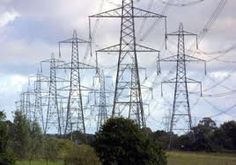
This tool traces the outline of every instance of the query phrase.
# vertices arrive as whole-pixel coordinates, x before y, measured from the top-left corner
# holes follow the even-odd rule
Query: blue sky
[[[80,37],[88,39],[88,16],[96,13],[101,10],[105,10],[117,7],[115,4],[120,4],[120,0],[89,0],[85,1],[81,0],[0,0],[0,85],[0,108],[5,110],[11,119],[11,111],[15,111],[14,102],[19,99],[19,93],[27,85],[27,77],[36,73],[39,61],[49,58],[52,52],[58,53],[57,42],[71,36],[73,29],[77,30]],[[207,60],[211,60],[218,56],[217,60],[208,61],[208,75],[204,76],[201,65],[195,66],[189,66],[190,70],[189,77],[194,77],[203,80],[203,85],[206,95],[213,94],[218,94],[228,92],[225,87],[232,89],[236,89],[235,81],[236,81],[235,49],[236,45],[236,1],[228,1],[223,11],[210,29],[200,45],[200,50],[206,52],[215,52],[225,50],[232,47],[231,51],[224,54],[217,54],[205,55],[201,53],[194,55]],[[186,29],[196,33],[200,32],[213,12],[220,0],[206,0],[197,4],[185,7],[169,6],[165,14],[168,18],[168,31],[177,31],[179,22],[183,22]],[[146,84],[155,86],[154,93],[154,99],[151,100],[151,110],[148,125],[152,125],[152,129],[163,128],[162,120],[170,106],[166,101],[172,102],[173,88],[167,86],[165,98],[160,98],[160,86],[156,85],[165,77],[170,68],[167,66],[163,65],[163,73],[159,78],[154,74],[155,68],[153,61],[154,57],[142,59],[141,56],[142,65],[148,68],[150,76]],[[200,98],[200,100],[192,110],[193,115],[197,122],[200,117],[215,115],[220,112],[204,101],[206,99],[221,110],[224,110],[233,105],[236,104],[235,93],[222,97],[212,97]],[[118,43],[119,39],[119,21],[110,21],[100,20],[94,37],[96,44],[95,49],[100,48]],[[166,57],[172,53],[176,53],[175,46],[175,40],[171,40],[169,44],[169,50],[163,49],[164,36],[162,24],[158,24],[148,35],[142,42],[157,49],[162,50],[162,57]],[[164,7],[163,0],[140,0],[135,2],[136,6],[151,10],[160,13]],[[233,110],[226,114],[213,118],[221,123],[224,121],[235,119],[236,115],[236,110]],[[111,58],[114,66],[116,59],[105,55],[100,57],[99,61],[101,66],[108,66]],[[141,21],[136,24],[140,35],[137,35],[138,40],[149,28],[151,24],[147,22],[144,29],[139,30]],[[197,96],[190,96],[191,104],[194,104],[198,98]],[[114,70],[106,72],[114,76]],[[225,79],[226,79],[222,84],[216,85]],[[178,2],[176,0],[172,0],[174,4]],[[188,0],[182,0],[183,3]],[[210,90],[206,89],[213,88]]]

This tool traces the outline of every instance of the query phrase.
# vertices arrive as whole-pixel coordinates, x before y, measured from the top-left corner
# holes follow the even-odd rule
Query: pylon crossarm
[[[203,92],[202,83],[201,81],[197,81],[193,79],[187,78],[187,83],[191,84],[192,82],[192,84],[195,83],[200,85],[200,95],[203,96]]]
[[[185,53],[185,58],[186,62],[200,62],[198,61],[203,62],[207,62],[204,60],[193,56],[187,55]]]
[[[158,60],[156,61],[165,62],[176,62],[177,60],[177,55],[174,55],[172,56]]]
[[[75,38],[73,38],[67,39],[63,41],[59,41],[59,45],[65,43],[71,44],[72,42],[81,43],[89,43],[91,42],[83,39],[81,39],[77,37]]]
[[[76,69],[92,69],[90,70],[95,69],[96,70],[98,69],[94,66],[80,62],[79,63],[79,64],[77,68],[73,67],[71,67],[71,63],[67,63],[59,65],[56,66],[56,69],[66,69],[64,70],[69,69],[67,70]]]
[[[133,51],[138,52],[157,52],[159,53],[160,51],[149,47],[137,44],[136,45],[136,50],[132,49],[134,48],[129,48],[129,45],[127,45],[124,49],[123,47],[122,52],[135,52]],[[115,44],[117,45],[110,46],[96,51],[97,53],[102,52],[120,52],[120,44]]]
[[[155,52],[160,53],[160,51],[149,47],[138,44],[136,44],[136,51],[139,52]]]
[[[184,31],[178,31],[180,30],[170,33],[165,34],[168,36],[178,36],[180,32],[181,32],[181,35],[190,36],[197,36],[197,34],[190,32]]]
[[[59,91],[70,91],[70,86],[64,86],[57,89]],[[89,88],[84,86],[81,86],[81,91],[88,91],[95,90],[93,88]]]
[[[163,93],[163,84],[171,84],[176,83],[176,78],[172,78],[172,79],[161,82],[161,96],[162,98],[164,94]]]
[[[172,78],[174,79],[167,80],[162,82],[162,84],[175,83],[176,83],[176,78]]]
[[[103,93],[98,90],[94,90],[93,92],[90,92],[94,94],[98,94]],[[109,93],[110,94],[114,93],[114,91],[105,91],[105,93]]]
[[[89,16],[89,18],[94,18],[103,17],[112,18],[110,17],[116,18],[116,17],[120,18],[122,15],[121,11],[122,13],[122,8],[120,7],[115,9],[114,9],[99,13],[100,14],[97,14]]]
[[[47,59],[47,60],[40,61],[40,63],[50,63],[52,60],[52,57],[51,59]],[[53,57],[53,61],[54,59],[56,63],[64,63],[64,61],[54,58]]]
[[[92,69],[97,70],[97,67],[87,64],[80,62],[79,63],[79,69]]]
[[[203,62],[207,62],[204,60],[193,56],[187,55],[185,53],[185,61],[188,62],[200,62],[198,61]],[[177,62],[178,58],[177,60],[177,55],[174,55],[172,56],[158,60],[158,61],[163,62]]]
[[[149,11],[142,9],[134,7],[133,10],[134,8],[134,18],[166,18],[166,16],[158,14],[154,12]]]
[[[141,85],[142,89],[154,90],[153,89],[152,87],[149,87],[145,85]]]
[[[189,55],[185,55],[185,61],[188,62],[203,62],[204,64],[204,70],[206,76],[207,73],[207,64],[206,60],[205,60],[195,57]]]
[[[122,16],[122,7],[121,7],[119,8],[118,8],[110,10],[97,14],[90,16],[88,17],[91,18],[96,18],[100,17],[113,18],[128,17],[141,18],[165,18],[167,17],[153,12],[149,11],[134,7],[133,9],[134,13],[134,15],[133,16],[125,15]]]

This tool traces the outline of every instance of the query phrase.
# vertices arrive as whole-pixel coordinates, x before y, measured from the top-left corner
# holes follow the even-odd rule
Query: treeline
[[[28,160],[30,165],[32,160],[42,160],[46,162],[60,162],[60,164],[69,165],[87,165],[116,164],[138,164],[147,165],[151,164],[160,165],[167,165],[165,153],[153,139],[149,136],[136,124],[132,120],[120,118],[110,119],[101,127],[101,130],[94,135],[87,135],[83,136],[80,132],[73,132],[63,137],[55,135],[44,135],[37,122],[30,122],[25,115],[17,111],[15,114],[13,122],[7,121],[6,120],[4,113],[0,112],[0,131],[1,135],[0,142],[0,165],[14,165],[16,161]]]
[[[116,119],[109,119],[106,124],[101,127],[101,130],[94,135],[83,135],[79,132],[74,132],[63,137],[55,135],[43,135],[41,128],[37,122],[30,122],[22,113],[17,111],[15,113],[13,122],[7,121],[3,112],[0,112],[0,165],[10,165],[14,164],[16,160],[29,160],[29,164],[33,160],[60,161],[67,165],[72,165],[79,162],[82,165],[92,164],[96,165],[109,163],[109,162],[121,164],[132,164],[137,163],[136,159],[143,164],[153,164],[166,165],[166,160],[165,155],[162,149],[168,149],[170,138],[172,136],[171,150],[187,151],[224,152],[236,152],[236,121],[228,121],[218,127],[215,122],[210,118],[203,118],[196,127],[191,130],[193,131],[183,135],[178,135],[163,131],[152,132],[151,129],[147,128],[140,129],[134,122],[127,119],[118,118]]]
[[[153,132],[153,136],[156,140],[164,149],[168,149],[170,138],[171,135],[172,137],[171,149],[176,150],[184,151],[188,151],[221,152],[236,152],[236,122],[234,121],[229,121],[224,123],[218,127],[217,126],[215,121],[210,118],[203,118],[198,124],[196,127],[193,127],[191,132],[179,136],[175,134],[171,134],[168,132],[163,131],[159,131]]]
[[[77,162],[79,161],[81,165],[93,164],[95,165],[100,163],[100,162],[93,148],[85,144],[85,138],[78,132],[73,133],[72,135],[70,134],[65,137],[61,137],[54,135],[48,135],[44,136],[40,127],[37,122],[31,122],[27,119],[25,115],[16,110],[13,122],[7,121],[4,113],[0,111],[0,165],[11,165],[15,164],[16,160],[29,160],[29,163],[34,160],[59,161],[64,162],[64,164],[73,164],[70,162]],[[74,142],[68,139],[72,138],[73,139],[79,139],[79,143],[82,145],[78,145]]]

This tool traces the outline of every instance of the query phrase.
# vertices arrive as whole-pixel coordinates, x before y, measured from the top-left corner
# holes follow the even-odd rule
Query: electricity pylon
[[[45,129],[44,122],[43,106],[42,101],[42,76],[41,72],[38,71],[34,85],[35,100],[34,111],[36,112],[34,112],[36,116],[36,120],[41,124],[43,132],[44,132]]]
[[[113,104],[112,117],[118,116],[122,115],[134,120],[140,127],[144,127],[145,125],[144,113],[142,96],[140,80],[138,60],[137,57],[137,52],[144,52],[148,53],[153,52],[158,52],[160,51],[144,46],[140,45],[136,43],[135,24],[135,18],[166,18],[166,17],[155,13],[134,7],[133,0],[122,0],[122,6],[118,8],[100,13],[89,17],[89,24],[91,30],[91,25],[90,18],[120,18],[121,20],[120,39],[120,43],[97,51],[98,52],[110,52],[119,53],[118,63],[117,70],[115,88],[114,99]],[[90,37],[91,40],[91,34]]]
[[[52,54],[51,58],[47,60],[41,61],[41,63],[49,63],[50,66],[49,71],[49,78],[48,83],[49,83],[47,99],[48,100],[47,107],[45,123],[44,134],[47,134],[49,130],[55,132],[56,130],[58,134],[61,135],[62,135],[62,129],[61,124],[62,126],[61,117],[62,119],[61,113],[59,108],[58,99],[58,93],[57,82],[58,84],[57,77],[57,68],[55,67],[61,63],[65,63],[55,58],[54,54]]]
[[[65,124],[64,134],[66,135],[68,133],[74,131],[81,131],[81,133],[85,134],[86,130],[85,129],[84,110],[83,106],[81,78],[81,70],[92,69],[96,70],[96,67],[86,64],[80,62],[79,53],[79,44],[88,44],[91,42],[81,39],[80,40],[77,36],[77,32],[75,30],[73,33],[73,37],[64,41],[60,41],[59,43],[59,47],[60,55],[61,57],[61,44],[71,44],[72,46],[72,51],[70,63],[67,63],[60,65],[57,66],[57,69],[62,69],[69,70],[70,72],[70,77],[68,91],[69,91],[67,106]],[[64,90],[68,90],[67,89],[64,88]]]
[[[206,72],[206,62],[203,60],[186,54],[185,51],[185,36],[192,36],[196,37],[196,43],[197,43],[197,36],[196,34],[185,31],[184,30],[183,25],[184,24],[180,23],[178,31],[172,33],[166,34],[166,40],[168,36],[177,36],[178,38],[177,55],[172,56],[162,59],[158,60],[164,62],[176,62],[176,77],[166,81],[162,82],[162,84],[165,83],[175,83],[174,97],[170,123],[170,134],[172,134],[174,130],[177,131],[191,131],[192,127],[192,122],[189,98],[188,84],[196,83],[200,84],[201,92],[201,96],[202,94],[202,85],[200,81],[198,81],[191,79],[187,77],[187,68],[186,63],[189,62],[198,62],[200,61],[205,63],[205,74]],[[170,135],[170,139],[169,148],[171,147],[172,137],[172,135]],[[198,48],[197,44],[196,45]]]
[[[93,93],[95,98],[94,103],[94,105],[92,105],[97,112],[97,131],[99,131],[101,127],[107,120],[109,116],[108,111],[112,105],[108,103],[108,101],[107,99],[109,94],[113,93],[112,91],[107,89],[106,79],[112,77],[109,77],[105,76],[104,71],[100,69],[97,69],[97,72],[95,77],[98,81],[98,85],[95,89],[99,88],[97,89],[99,90],[95,90],[91,93]],[[98,102],[97,100],[98,97]],[[95,84],[94,85],[95,87]]]
[[[31,91],[30,90],[28,87],[27,90],[21,93],[20,98],[20,109],[21,113],[25,115],[29,121],[33,121],[34,119],[34,112],[33,108],[34,104],[32,101],[33,97],[34,97],[34,93]]]

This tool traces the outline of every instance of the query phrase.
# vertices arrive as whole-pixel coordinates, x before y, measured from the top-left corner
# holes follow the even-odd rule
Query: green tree
[[[46,159],[48,161],[54,161],[58,159],[59,157],[59,143],[58,141],[59,139],[52,137],[46,137],[44,140],[43,144],[44,150],[44,159]]]
[[[92,147],[88,145],[83,144],[78,146],[73,143],[72,142],[70,148],[67,148],[67,151],[64,158],[65,161],[65,165],[99,165],[101,164],[99,159],[96,154],[96,153]]]
[[[119,165],[127,164],[148,165],[166,165],[166,158],[164,152],[158,146],[150,136],[148,136],[132,121],[128,119],[118,118],[114,119],[109,119],[102,127],[100,131],[96,135],[96,140],[94,144],[97,153],[104,165],[116,164]]]
[[[7,121],[5,121],[6,116],[5,115],[1,110],[0,113],[0,164],[10,165],[15,163],[15,161],[13,156],[9,151],[9,125]]]
[[[216,147],[213,138],[214,140],[214,136],[216,129],[217,131],[216,123],[210,118],[204,118],[199,122],[198,126],[194,127],[193,129],[195,138],[195,142],[193,144],[193,150],[200,151],[215,151],[217,147]]]
[[[7,145],[9,137],[8,138],[7,126],[5,122],[5,115],[4,113],[0,111],[0,153],[5,153],[7,149]]]
[[[222,139],[224,148],[232,150],[236,150],[236,122],[234,121],[228,121],[230,122],[226,122],[220,126],[221,136],[225,138]]]
[[[36,121],[35,121],[31,123],[30,130],[30,134],[29,155],[29,159],[31,160],[40,158],[42,156],[43,148],[43,136],[42,131],[39,125]]]
[[[16,155],[18,159],[27,159],[29,155],[30,141],[30,123],[27,119],[25,115],[18,111],[16,111],[15,114],[12,133],[12,149]]]
[[[173,133],[166,132],[162,130],[163,131],[157,131],[153,133],[154,138],[159,145],[164,149],[168,149],[169,142],[170,140],[170,136],[172,136],[172,148],[178,148],[178,142],[177,144],[178,137],[179,136]]]

